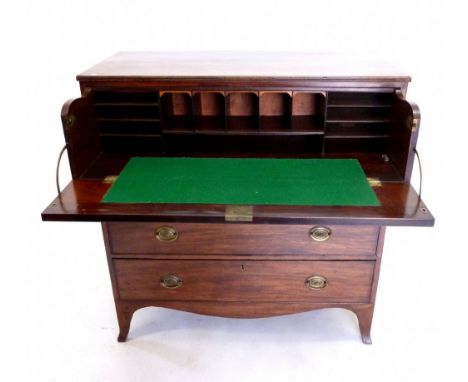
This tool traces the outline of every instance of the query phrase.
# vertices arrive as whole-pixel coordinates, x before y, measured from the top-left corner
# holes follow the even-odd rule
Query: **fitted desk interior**
[[[119,53],[79,75],[81,97],[66,102],[62,109],[62,122],[73,179],[41,214],[44,221],[101,221],[120,330],[119,342],[127,338],[133,313],[144,306],[156,306],[225,317],[256,318],[334,307],[349,309],[357,315],[363,342],[369,343],[385,230],[387,226],[433,226],[433,216],[410,183],[420,120],[419,109],[405,98],[410,78],[391,66],[355,57],[307,54],[161,53]],[[344,183],[348,169],[340,175],[338,167],[322,168],[324,163],[354,163],[361,174],[355,198],[348,198],[358,182]],[[215,163],[218,172],[209,188],[203,177]],[[142,160],[140,173],[129,178],[130,166]],[[145,193],[140,193],[149,179],[157,183]],[[198,170],[188,183],[176,183]],[[314,189],[316,199],[302,198]],[[296,169],[305,164],[312,165],[301,173]],[[370,199],[360,200],[365,193]]]

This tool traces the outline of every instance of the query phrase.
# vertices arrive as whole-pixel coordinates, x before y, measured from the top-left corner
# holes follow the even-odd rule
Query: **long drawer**
[[[191,301],[244,301],[297,302],[301,301],[316,302],[369,302],[375,261],[224,261],[156,260],[114,259],[113,263],[120,299]]]
[[[207,254],[211,255],[230,254],[273,255],[290,254],[357,255],[375,255],[379,230],[378,226],[333,226],[323,227],[307,225],[242,224],[188,223],[108,223],[108,231],[111,252],[115,254],[195,254],[200,255]]]

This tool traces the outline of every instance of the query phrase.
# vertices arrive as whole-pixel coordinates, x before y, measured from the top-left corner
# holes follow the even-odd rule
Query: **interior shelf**
[[[119,118],[116,116],[114,117],[99,117],[98,116],[97,121],[101,121],[122,122],[158,122],[161,120],[158,118],[154,118],[134,117],[123,117]]]
[[[142,138],[151,138],[155,147],[168,147],[166,151],[171,152],[179,145],[194,152],[223,149],[234,153],[243,150],[261,151],[271,144],[287,153],[309,151],[320,153],[339,153],[357,151],[383,153],[391,132],[393,93],[379,92],[321,92],[280,90],[276,91],[250,90],[172,90],[131,92],[124,89],[116,91],[98,91],[92,94],[100,137],[105,147],[125,148],[127,139],[129,146],[137,147]],[[203,141],[198,141],[197,136],[208,137]]]
[[[331,139],[329,138],[338,139],[374,139],[387,138],[390,136],[387,134],[382,134],[360,133],[348,134],[330,133],[324,138]]]
[[[389,108],[393,105],[389,104],[368,104],[362,103],[364,104],[358,104],[351,103],[347,104],[329,104],[328,107],[331,108],[359,108],[363,107],[368,108]]]
[[[161,92],[161,108],[162,130],[163,134],[181,135],[282,135],[286,136],[293,135],[323,135],[323,127],[325,107],[325,96],[321,93],[291,92],[225,91],[214,91],[198,92],[183,91],[179,92]]]
[[[144,138],[151,138],[160,135],[160,121],[159,92],[152,90],[132,91],[123,89],[110,91],[106,90],[95,90],[92,94],[92,99],[95,109],[97,126],[102,146],[107,148],[126,147],[126,145],[137,146],[142,142]]]
[[[259,131],[259,122],[258,118],[259,114],[259,96],[258,92],[228,92],[226,95],[226,127],[227,131],[233,131],[242,134],[257,134]]]
[[[364,107],[343,107],[337,108],[329,107],[327,111],[327,120],[351,120],[349,121],[358,120],[388,120],[390,117],[391,109],[387,108],[377,107]]]
[[[101,107],[109,106],[130,107],[138,106],[143,107],[154,107],[159,105],[159,102],[151,102],[153,101],[145,102],[126,102],[128,101],[122,102],[111,102],[101,101],[98,101],[94,102],[94,106]]]
[[[196,92],[192,94],[192,109],[194,117],[224,117],[225,113],[225,100],[223,92]]]
[[[352,91],[350,92],[342,91],[344,92],[329,92],[327,101],[328,107],[364,107],[387,107],[392,105],[394,93],[389,91],[390,92],[367,92],[363,91],[357,92]]]
[[[371,92],[329,92],[326,113],[324,144],[324,152],[334,152],[343,153],[355,151],[372,152],[384,152],[389,136],[390,129],[392,121],[392,107],[393,93],[389,93],[381,92],[377,93]]]
[[[364,123],[390,123],[392,119],[388,118],[380,118],[360,119],[348,119],[345,117],[338,117],[340,118],[331,119],[327,119],[326,122],[329,123],[345,123],[349,124]]]
[[[103,133],[99,135],[102,137],[162,137],[162,135],[160,134],[146,134],[144,133],[136,135],[137,134],[125,133]]]
[[[155,90],[144,90],[126,89],[116,90],[93,90],[93,96],[94,104],[97,105],[129,105],[141,104],[148,105],[157,105],[159,102],[159,92]]]
[[[324,143],[324,153],[339,153],[348,154],[356,152],[371,153],[381,154],[385,152],[387,136],[348,136],[325,136]]]
[[[166,92],[162,93],[161,91],[161,113],[165,118],[178,117],[184,117],[192,116],[192,100],[190,92]]]
[[[230,117],[256,117],[259,113],[259,96],[258,92],[228,92],[226,96],[226,115]]]
[[[344,122],[327,122],[326,127],[326,136],[356,136],[379,135],[387,135],[390,129],[390,124],[385,124],[376,122],[370,123],[364,122],[366,123],[358,122],[359,123],[351,122]]]
[[[260,92],[260,102],[259,113],[261,117],[289,117],[292,113],[292,92]]]

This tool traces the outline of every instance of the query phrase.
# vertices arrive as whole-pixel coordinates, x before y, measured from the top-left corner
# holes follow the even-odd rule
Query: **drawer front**
[[[328,226],[330,234],[327,240],[319,241],[327,237],[324,231],[320,232],[320,227],[309,225],[238,224],[182,223],[108,223],[110,247],[112,253],[117,254],[202,254],[217,255],[224,254],[279,255],[283,254],[364,255],[373,255],[376,251],[379,227],[375,226]],[[311,229],[315,229],[315,239],[311,238]],[[157,238],[157,230],[161,236],[161,226],[163,231],[161,237]]]
[[[295,301],[322,302],[369,302],[375,261],[214,261],[113,259],[120,299],[214,301],[278,301],[291,302]]]

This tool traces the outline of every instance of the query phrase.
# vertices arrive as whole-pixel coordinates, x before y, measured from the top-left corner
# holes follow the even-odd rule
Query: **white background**
[[[467,92],[466,69],[466,13],[457,2],[413,1],[245,1],[68,1],[18,1],[0,6],[1,70],[1,127],[0,134],[2,215],[0,280],[2,347],[0,378],[6,381],[154,381],[158,380],[189,381],[314,380],[332,381],[353,380],[466,380],[467,302],[466,187]],[[116,343],[117,329],[110,284],[99,225],[79,223],[41,223],[39,214],[55,195],[54,170],[58,152],[64,142],[59,117],[60,107],[66,99],[80,95],[75,74],[120,50],[304,50],[374,54],[392,62],[413,75],[407,98],[418,102],[423,115],[418,147],[423,160],[424,174],[423,197],[436,218],[436,228],[388,228],[373,328],[373,346],[361,344],[355,317],[346,311],[332,310],[259,320],[229,320],[151,308],[135,313],[128,343]],[[70,178],[65,160],[61,183]]]

